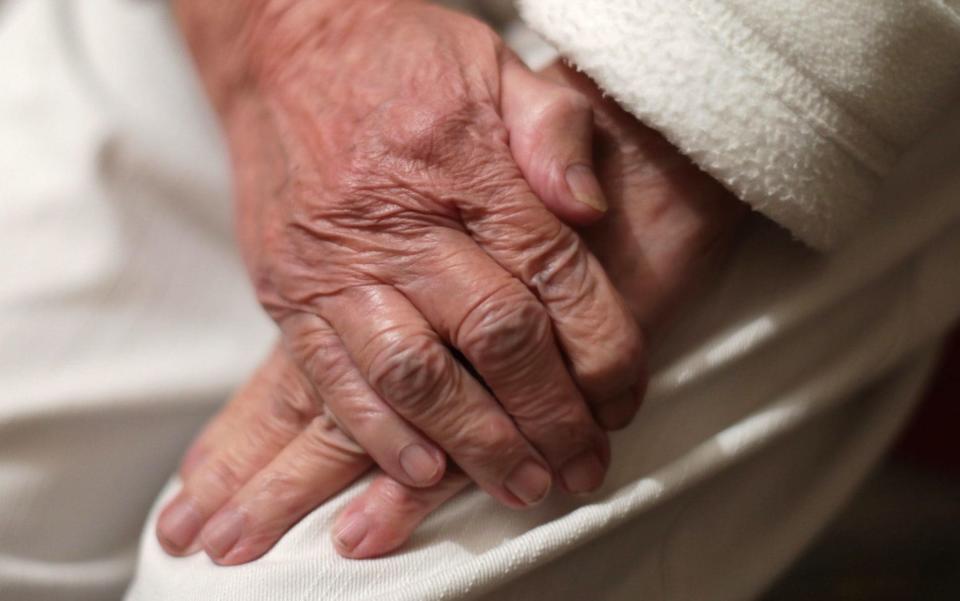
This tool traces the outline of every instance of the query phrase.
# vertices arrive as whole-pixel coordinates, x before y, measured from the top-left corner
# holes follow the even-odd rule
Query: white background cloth
[[[227,172],[216,131],[166,18],[164,3],[25,0],[0,4],[0,367],[0,601],[61,599],[73,601],[119,599],[134,567],[136,538],[151,502],[173,468],[194,431],[264,354],[273,332],[256,305],[231,240]]]
[[[162,555],[146,523],[131,601],[383,599],[529,599],[548,592],[551,598],[741,599],[754,594],[803,547],[880,454],[916,398],[937,339],[960,310],[960,172],[960,127],[933,136],[892,176],[862,232],[831,257],[816,256],[758,217],[749,223],[730,263],[660,343],[650,400],[633,427],[615,437],[615,464],[605,489],[580,502],[558,496],[532,512],[510,513],[475,491],[462,495],[427,522],[409,547],[392,557],[356,563],[336,557],[328,539],[331,518],[356,487],[306,518],[266,558],[242,568],[217,568],[202,556],[176,560]],[[230,240],[228,177],[221,143],[164,4],[122,0],[20,0],[0,5],[0,338],[0,596],[4,601],[119,600],[134,570],[137,540],[148,509],[195,429],[267,350],[274,331],[256,307]]]

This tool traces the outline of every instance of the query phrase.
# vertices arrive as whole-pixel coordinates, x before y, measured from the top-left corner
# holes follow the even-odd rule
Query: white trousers
[[[0,600],[120,600],[140,601],[223,600],[632,599],[742,599],[756,596],[830,518],[885,449],[915,403],[942,335],[960,312],[960,174],[950,167],[960,158],[960,128],[939,132],[888,182],[882,207],[855,241],[831,257],[817,257],[759,218],[748,223],[730,261],[657,345],[650,398],[633,426],[614,437],[614,464],[604,489],[586,499],[555,497],[533,511],[511,513],[476,491],[464,493],[428,520],[407,547],[390,557],[365,562],[340,559],[328,540],[333,515],[363,485],[362,481],[304,519],[264,558],[246,566],[220,569],[201,556],[175,560],[162,554],[154,539],[152,506],[192,435],[266,352],[276,332],[257,308],[231,242],[228,174],[221,141],[164,4],[123,0],[9,0],[0,6],[0,428]]]

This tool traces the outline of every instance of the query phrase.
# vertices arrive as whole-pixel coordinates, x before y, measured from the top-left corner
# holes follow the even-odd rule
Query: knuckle
[[[377,498],[392,515],[415,515],[421,513],[430,507],[428,501],[416,492],[402,484],[391,479],[384,479],[379,481],[376,493]]]
[[[241,397],[250,399],[259,406],[256,411],[246,413],[241,419],[244,431],[256,430],[268,439],[274,439],[279,434],[286,434],[298,432],[316,415],[322,405],[309,381],[282,348],[277,346],[266,363],[260,367],[246,390],[240,393]]]
[[[384,395],[385,399],[402,412],[420,415],[427,413],[437,400],[443,398],[455,375],[451,357],[433,336],[422,334],[388,341],[372,360],[369,370],[370,383]]]
[[[314,398],[313,392],[301,382],[299,375],[297,377],[283,378],[276,381],[273,389],[269,392],[270,398],[270,404],[266,416],[268,429],[283,432],[300,431],[318,414],[320,407],[318,400]]]
[[[343,415],[335,415],[332,411],[329,418],[336,423],[337,428],[342,434],[358,440],[368,440],[375,437],[394,416],[381,405],[368,398],[341,398],[337,413]]]
[[[523,407],[512,409],[511,413],[520,429],[528,438],[540,440],[547,439],[560,442],[566,447],[596,435],[596,427],[583,404],[574,402],[555,403],[551,398],[544,401],[529,404]]]
[[[458,455],[466,458],[472,463],[482,465],[500,465],[505,457],[518,456],[522,451],[522,439],[511,421],[498,419],[484,419],[463,427],[456,447]]]
[[[552,302],[566,299],[567,302],[580,303],[592,290],[594,281],[590,276],[585,250],[578,235],[567,227],[559,226],[551,233],[540,236],[536,243],[530,246],[525,268],[525,277],[538,292],[541,298]]]
[[[301,366],[317,380],[331,372],[336,374],[343,371],[345,364],[349,363],[347,355],[337,334],[325,319],[312,313],[303,312],[290,315],[282,325],[285,329],[285,335],[282,341],[282,348],[287,354],[281,358],[285,372],[301,373],[290,359],[294,357]]]
[[[552,342],[552,324],[545,308],[524,289],[522,294],[505,294],[491,297],[473,309],[464,320],[458,340],[458,347],[482,370],[488,371],[492,377],[503,375],[496,372],[506,369],[516,370],[532,363]]]
[[[199,490],[219,491],[228,493],[239,489],[245,483],[241,475],[241,468],[226,458],[221,457],[205,463],[198,471],[190,483],[192,488]]]
[[[496,124],[480,102],[472,98],[462,82],[455,78],[443,83],[444,88],[429,98],[421,97],[395,102],[384,108],[374,124],[369,128],[368,139],[363,142],[363,152],[356,155],[354,167],[364,174],[381,174],[385,163],[393,174],[413,176],[417,182],[424,179],[424,173],[436,173],[451,168],[463,168],[465,153],[469,153],[479,135]]]
[[[278,513],[285,515],[294,515],[302,503],[303,483],[300,478],[288,473],[274,470],[261,477],[258,486],[258,494],[265,498],[270,500],[271,504]]]
[[[324,411],[311,420],[303,432],[304,442],[310,456],[314,461],[332,460],[345,461],[365,455],[366,451],[341,427],[333,415]]]
[[[640,383],[644,376],[645,349],[644,338],[636,326],[613,330],[608,337],[609,343],[596,346],[596,351],[587,364],[574,367],[579,383],[594,401],[603,401],[621,393]]]

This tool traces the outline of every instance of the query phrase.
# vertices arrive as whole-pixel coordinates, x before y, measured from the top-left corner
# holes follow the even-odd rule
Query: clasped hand
[[[356,557],[380,554],[400,545],[424,516],[471,480],[508,507],[524,508],[542,501],[556,481],[569,493],[591,492],[601,484],[610,459],[605,430],[626,426],[637,410],[645,381],[637,299],[626,302],[599,261],[571,227],[603,219],[608,195],[617,197],[620,214],[624,194],[605,194],[594,173],[594,107],[607,114],[608,130],[625,118],[581,78],[530,73],[486,26],[468,17],[420,2],[356,3],[332,16],[324,3],[296,3],[276,13],[251,15],[248,71],[219,108],[230,144],[236,182],[239,241],[260,301],[280,327],[282,341],[262,368],[198,439],[182,467],[183,489],[161,514],[157,533],[166,550],[181,555],[203,547],[219,564],[244,563],[264,553],[302,516],[376,463],[386,474],[342,516],[337,539],[341,552]],[[715,199],[723,192],[705,177],[679,178],[675,172],[703,175],[670,154],[662,171],[613,173],[607,156],[609,182],[662,185],[655,199],[681,195]],[[704,225],[678,230],[661,260],[688,267],[712,229]],[[700,201],[646,205],[641,214],[672,226],[714,204]],[[640,125],[640,140],[627,134],[606,142],[623,156],[671,147]],[[593,246],[603,250],[615,231],[597,226]],[[371,504],[392,498],[390,512],[370,512]],[[617,283],[632,292],[637,280]]]

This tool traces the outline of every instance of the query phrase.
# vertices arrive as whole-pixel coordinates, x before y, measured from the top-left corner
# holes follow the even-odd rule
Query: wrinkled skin
[[[209,495],[220,508],[191,550],[202,548],[217,562],[226,565],[248,562],[267,551],[296,521],[371,467],[371,459],[335,426],[324,405],[284,349],[277,349],[251,381],[212,422],[189,452],[181,473],[186,489]],[[644,126],[601,95],[588,79],[556,64],[544,76],[577,89],[593,102],[597,121],[597,167],[610,207],[608,218],[582,233],[627,301],[634,319],[650,329],[663,323],[665,313],[712,266],[716,266],[745,211],[741,204],[683,157],[657,133]],[[386,554],[403,544],[423,518],[470,483],[469,476],[451,468],[434,486],[419,489],[383,473],[339,517],[334,527],[335,544],[341,554],[355,559]]]
[[[409,486],[432,487],[444,476],[447,456],[486,492],[512,508],[540,503],[556,481],[569,493],[589,492],[601,484],[610,459],[605,431],[626,425],[637,410],[644,383],[642,336],[626,305],[596,258],[563,220],[583,224],[602,218],[606,202],[593,168],[591,102],[573,89],[529,72],[490,29],[474,19],[416,0],[238,0],[177,0],[175,9],[227,134],[236,182],[239,243],[262,304],[281,327],[283,349],[310,383],[311,398],[392,477]],[[219,507],[218,498],[188,488],[161,517],[160,534],[168,551],[181,554],[195,546],[199,531]]]
[[[239,239],[261,302],[281,327],[285,348],[307,375],[343,427],[390,473],[412,485],[432,485],[443,472],[444,451],[485,490],[510,507],[528,506],[544,498],[555,472],[569,492],[584,492],[600,485],[609,455],[606,438],[585,401],[597,405],[599,420],[616,413],[618,426],[636,410],[642,373],[642,344],[639,330],[609,278],[575,233],[547,209],[529,185],[511,151],[509,123],[520,120],[505,102],[509,87],[529,87],[532,78],[487,27],[471,18],[417,2],[383,4],[374,18],[359,8],[327,24],[319,40],[314,30],[284,32],[283,43],[294,47],[280,56],[271,53],[258,69],[256,90],[235,103],[226,120],[238,183]],[[462,354],[484,383],[458,362],[449,347]],[[336,59],[320,60],[324,48],[336,48]],[[589,116],[589,106],[582,102],[570,110]]]

